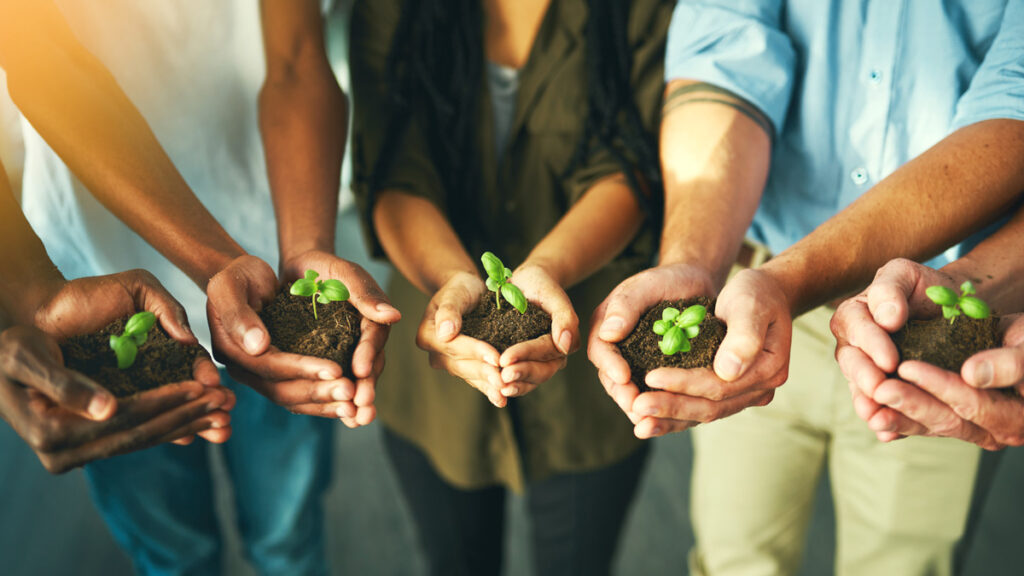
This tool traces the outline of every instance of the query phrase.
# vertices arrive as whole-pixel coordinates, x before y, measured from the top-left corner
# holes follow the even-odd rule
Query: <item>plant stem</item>
[[[317,295],[315,292],[312,298],[312,303],[314,315],[315,320],[318,320],[316,303]]]
[[[496,304],[497,310],[501,311],[500,310],[500,301],[501,299],[500,286],[499,284],[499,289],[496,293]]]

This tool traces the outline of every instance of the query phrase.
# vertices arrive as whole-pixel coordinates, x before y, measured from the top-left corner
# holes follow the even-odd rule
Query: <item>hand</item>
[[[428,352],[431,367],[445,370],[452,375],[462,379],[485,395],[494,406],[501,408],[507,406],[507,397],[500,392],[504,385],[500,371],[499,354],[493,346],[477,339],[461,334],[462,317],[476,306],[486,291],[484,283],[474,273],[460,272],[452,276],[435,294],[427,305],[417,333],[417,346]]]
[[[743,271],[724,289],[717,302],[715,314],[730,327],[715,360],[714,371],[703,369],[660,368],[649,373],[645,381],[654,391],[642,394],[629,379],[629,368],[611,343],[619,341],[627,335],[645,311],[660,301],[713,294],[713,282],[705,271],[681,264],[661,267],[640,273],[621,284],[595,312],[594,325],[599,334],[590,336],[589,357],[598,366],[600,379],[608,392],[635,424],[634,433],[638,438],[649,438],[687,429],[699,423],[720,419],[753,405],[765,405],[773,398],[774,388],[786,381],[791,323],[784,296],[767,275],[761,272]]]
[[[346,398],[353,399],[356,385],[342,375],[342,368],[330,360],[285,353],[270,345],[270,337],[256,311],[275,297],[278,284],[272,269],[260,259],[247,255],[234,260],[212,278],[207,287],[207,313],[216,357],[227,366],[230,374],[274,402],[297,414],[342,418],[347,415],[340,410]]]
[[[352,371],[356,378],[354,389],[343,388],[339,405],[337,409],[343,423],[351,428],[367,425],[375,419],[374,401],[376,380],[384,366],[384,346],[390,330],[390,325],[402,319],[400,312],[390,304],[389,300],[374,279],[357,264],[341,259],[327,252],[311,250],[281,261],[281,276],[283,281],[292,281],[302,277],[307,269],[315,270],[325,278],[337,279],[344,283],[350,292],[349,302],[363,315],[361,326],[361,336],[353,355]]]
[[[34,324],[44,332],[60,340],[71,336],[93,332],[104,327],[114,320],[142,310],[153,312],[164,329],[172,338],[184,344],[197,345],[198,341],[189,328],[185,310],[166,290],[152,274],[143,270],[133,270],[112,275],[82,278],[56,284],[45,290],[46,294],[33,316]],[[114,413],[116,403],[111,393],[93,382],[90,394],[79,398],[52,397],[58,404],[94,418],[107,419]],[[207,387],[219,389],[226,400],[223,407],[224,412],[233,408],[234,396],[229,390],[220,387],[219,373],[210,358],[204,354],[197,359],[193,373],[195,381]],[[225,442],[230,434],[222,430],[204,430],[198,435],[212,442]],[[67,393],[81,393],[85,387],[66,388]],[[191,438],[179,439],[178,443],[189,443]],[[52,391],[57,394],[62,389]]]
[[[579,347],[579,320],[565,291],[542,267],[527,263],[517,269],[510,281],[519,288],[531,304],[538,306],[552,317],[551,333],[526,342],[515,344],[504,351],[499,358],[503,386],[499,392],[506,397],[516,397],[526,395],[565,366],[567,355]]]
[[[876,392],[885,383],[884,397],[890,398],[906,387],[905,383],[889,379],[887,375],[896,373],[899,362],[899,354],[889,334],[901,328],[912,315],[921,315],[935,306],[925,294],[927,286],[939,284],[958,287],[959,282],[948,275],[906,259],[894,259],[878,270],[871,285],[860,294],[842,303],[832,318],[831,329],[837,340],[836,358],[842,371],[849,381],[856,411],[873,428],[880,441],[890,441],[901,437],[901,431],[916,432],[921,430],[920,426],[897,426],[892,423],[900,419],[896,413],[875,401]],[[943,418],[952,418],[952,411],[940,409],[934,402],[928,402],[929,408],[903,407],[918,414],[925,410],[933,414],[941,413]],[[921,400],[923,395],[913,393],[909,398]]]
[[[34,328],[17,326],[0,333],[0,414],[36,453],[44,467],[51,473],[59,474],[92,461],[138,450],[203,433],[216,433],[207,438],[215,442],[225,442],[230,435],[229,416],[224,410],[234,400],[229,391],[219,387],[207,387],[195,381],[172,384],[119,401],[111,397],[99,403],[95,399],[106,394],[98,384],[63,366],[59,347],[54,339]]]

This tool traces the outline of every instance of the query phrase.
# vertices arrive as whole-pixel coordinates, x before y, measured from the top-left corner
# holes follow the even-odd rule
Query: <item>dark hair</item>
[[[432,158],[448,197],[447,209],[457,233],[477,237],[479,223],[475,215],[480,175],[476,128],[484,63],[484,18],[481,0],[405,0],[388,59],[388,72],[394,107],[381,153],[375,165],[371,185],[374,190],[390,166],[391,157],[414,111],[425,112]],[[583,135],[565,175],[585,163],[591,154],[602,147],[612,153],[649,218],[660,219],[662,186],[655,136],[647,132],[633,97],[631,77],[633,55],[629,44],[627,31],[630,1],[624,0],[587,0],[586,60],[588,83],[588,109]]]

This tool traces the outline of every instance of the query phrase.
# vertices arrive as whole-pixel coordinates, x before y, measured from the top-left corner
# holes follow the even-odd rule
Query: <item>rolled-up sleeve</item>
[[[782,0],[748,0],[684,1],[678,3],[674,11],[669,32],[665,68],[666,81],[686,79],[704,82],[729,91],[751,103],[770,119],[776,132],[781,132],[793,87],[795,52],[789,38],[781,29]]]
[[[998,119],[1024,120],[1024,0],[1010,0],[1005,9],[1000,28],[967,90],[958,102],[952,127],[956,129],[985,120]]]

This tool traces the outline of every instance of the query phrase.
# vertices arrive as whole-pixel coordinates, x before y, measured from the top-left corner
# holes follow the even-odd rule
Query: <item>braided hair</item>
[[[479,151],[476,142],[476,125],[484,67],[484,15],[481,0],[405,0],[389,57],[387,74],[392,87],[393,109],[381,153],[372,173],[374,190],[387,172],[404,130],[415,111],[424,113],[430,152],[447,197],[446,209],[460,237],[479,237],[476,194],[481,180]],[[631,80],[632,56],[627,34],[630,0],[587,0],[586,59],[588,83],[588,107],[583,135],[564,176],[584,164],[595,151],[606,148],[616,160],[648,218],[659,222],[662,188],[655,136],[646,131],[633,96]]]

